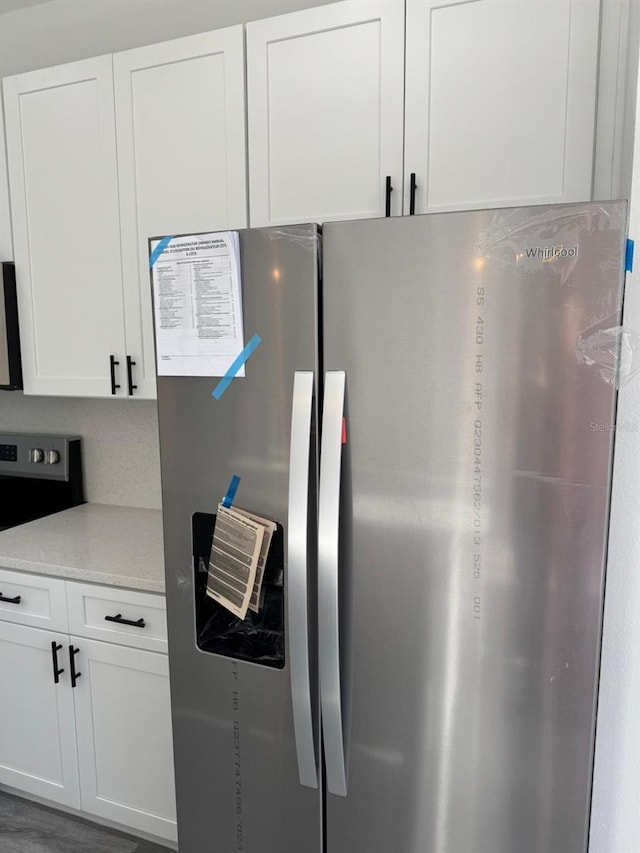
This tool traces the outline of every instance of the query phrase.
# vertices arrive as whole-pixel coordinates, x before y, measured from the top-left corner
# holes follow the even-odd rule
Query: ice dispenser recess
[[[263,586],[263,601],[258,613],[248,610],[245,619],[240,619],[206,594],[208,573],[212,545],[217,515],[208,513],[195,513],[192,517],[192,529],[196,630],[196,640],[198,648],[206,652],[274,668],[283,668],[285,663],[284,598],[284,568],[283,527],[277,523],[264,571]]]

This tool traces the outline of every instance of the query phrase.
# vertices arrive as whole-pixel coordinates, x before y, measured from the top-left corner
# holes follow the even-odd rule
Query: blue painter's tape
[[[255,333],[249,342],[231,365],[224,376],[210,394],[217,400],[219,400],[231,383],[234,378],[245,363],[261,343],[262,339]]]
[[[634,249],[635,244],[633,240],[627,238],[625,257],[625,271],[629,272],[633,271]]]
[[[232,505],[235,498],[240,481],[241,478],[237,475],[234,474],[232,477],[226,494],[222,501],[223,506],[226,508],[230,508]]]
[[[164,251],[168,245],[174,237],[172,236],[165,236],[156,246],[153,250],[150,256],[149,261],[149,268],[152,269],[158,258]]]

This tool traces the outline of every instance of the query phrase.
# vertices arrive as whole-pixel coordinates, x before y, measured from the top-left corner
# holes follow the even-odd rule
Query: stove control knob
[[[44,451],[39,448],[34,448],[30,450],[30,463],[40,463],[44,461]]]
[[[57,464],[60,460],[60,453],[56,450],[47,450],[45,453],[44,463],[52,465]]]

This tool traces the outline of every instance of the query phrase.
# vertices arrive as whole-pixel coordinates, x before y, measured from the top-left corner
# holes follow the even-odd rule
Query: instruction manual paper
[[[158,376],[223,376],[244,347],[239,239],[238,232],[229,231],[173,237],[153,264],[152,269]],[[155,238],[149,243],[152,253],[161,241]],[[235,375],[245,376],[244,367]]]
[[[264,534],[256,572],[256,576],[249,605],[249,609],[254,612],[258,613],[263,603],[261,599],[262,585],[266,564],[268,557],[272,539],[276,529],[276,523],[268,519],[263,518],[240,508],[235,507],[236,512],[263,526],[264,530]]]
[[[218,506],[209,567],[206,595],[218,602],[240,619],[244,619],[252,597],[265,529],[263,525],[240,513],[231,508],[225,508],[221,502]]]

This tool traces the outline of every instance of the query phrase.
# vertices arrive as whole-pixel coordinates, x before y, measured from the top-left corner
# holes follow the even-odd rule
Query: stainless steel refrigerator
[[[453,213],[327,224],[239,232],[245,337],[258,333],[263,341],[221,398],[212,398],[213,378],[158,377],[170,662],[180,851],[189,853],[586,853],[588,831],[627,224],[625,202],[609,202]],[[279,523],[271,548],[262,610],[241,623],[204,594],[217,506],[234,474],[241,478],[236,504]]]

